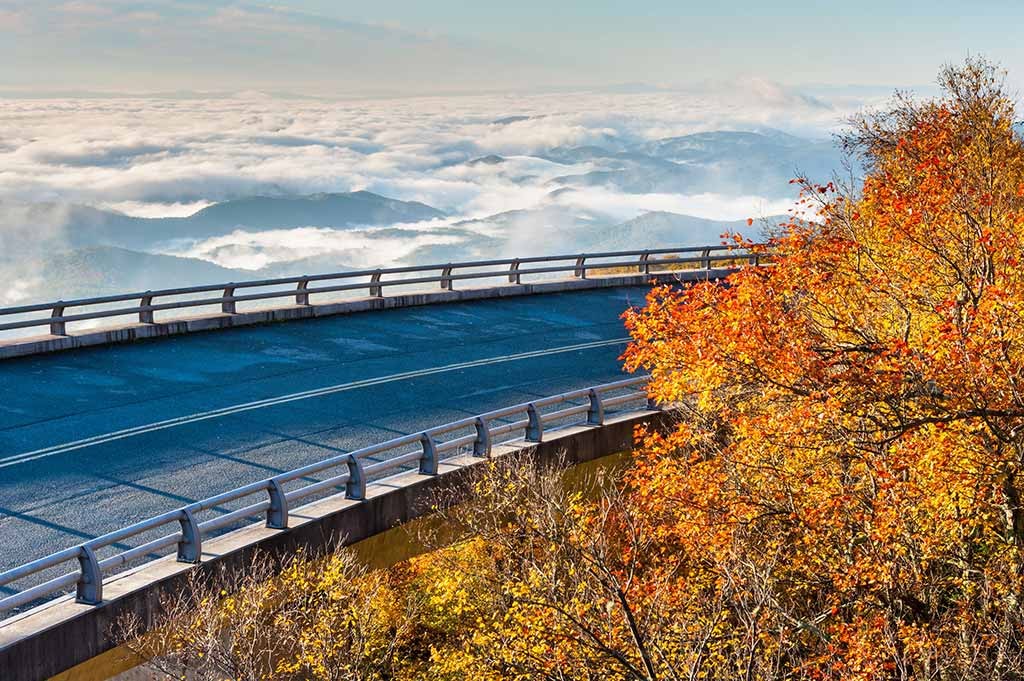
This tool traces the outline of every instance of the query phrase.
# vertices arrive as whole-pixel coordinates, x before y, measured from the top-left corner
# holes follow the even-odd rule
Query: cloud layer
[[[763,83],[726,91],[618,96],[585,93],[547,96],[423,98],[333,101],[265,99],[251,95],[222,99],[130,99],[0,100],[0,200],[61,201],[110,205],[135,201],[135,211],[152,212],[137,204],[193,204],[258,193],[369,190],[404,199],[416,199],[451,211],[491,211],[507,204],[500,198],[556,176],[584,170],[526,157],[554,147],[590,145],[619,146],[706,130],[772,127],[804,135],[822,136],[839,125],[852,106],[837,107]],[[488,153],[512,157],[499,167],[483,164],[457,165]],[[516,120],[501,125],[492,122],[512,115]]]
[[[501,242],[504,249],[523,250],[523,235],[531,235],[531,248],[543,248],[552,215],[605,222],[627,220],[649,211],[667,211],[723,220],[779,214],[792,204],[791,187],[784,183],[764,196],[745,195],[724,185],[720,191],[626,193],[613,186],[584,186],[555,194],[554,178],[587,173],[600,167],[600,161],[584,156],[570,162],[552,150],[595,145],[614,152],[631,152],[654,140],[705,131],[776,129],[821,140],[864,102],[811,98],[770,83],[749,81],[688,92],[619,94],[587,92],[542,95],[435,97],[348,100],[286,99],[253,93],[203,98],[135,98],[0,99],[0,247],[0,262],[34,257],[61,244],[67,204],[81,204],[141,217],[184,217],[214,202],[251,195],[288,195],[367,190],[397,199],[419,201],[444,210],[451,218],[384,233],[374,229],[328,230],[314,224],[300,231],[255,234],[243,229],[199,243],[165,245],[155,250],[203,259],[228,267],[251,269],[333,253],[352,266],[369,267],[437,253],[432,247]],[[475,223],[481,239],[468,238],[457,223],[525,209],[514,221]],[[2,302],[24,299],[30,284],[8,285]],[[518,242],[494,231],[511,226],[520,231]]]

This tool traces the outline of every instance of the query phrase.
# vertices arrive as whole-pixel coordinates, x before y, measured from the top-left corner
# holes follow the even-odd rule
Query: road
[[[619,357],[626,343],[620,315],[628,306],[643,303],[644,288],[628,288],[579,292],[394,310],[223,331],[0,362],[0,571],[182,505],[323,458],[498,407],[622,377]]]

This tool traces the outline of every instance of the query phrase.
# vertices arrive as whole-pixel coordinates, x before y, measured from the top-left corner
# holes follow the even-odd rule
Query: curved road
[[[215,332],[10,361],[0,365],[0,571],[153,515],[316,460],[491,409],[622,377],[619,357],[626,343],[620,315],[629,306],[643,303],[644,288],[628,288],[547,295],[394,310]]]

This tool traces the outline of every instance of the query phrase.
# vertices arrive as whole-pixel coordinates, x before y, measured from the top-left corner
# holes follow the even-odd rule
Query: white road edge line
[[[337,393],[355,389],[457,370],[563,353],[625,343],[630,338],[619,338],[482,359],[349,382],[332,386],[227,407],[136,427],[50,447],[0,458],[0,469],[48,457],[156,431],[258,409]]]

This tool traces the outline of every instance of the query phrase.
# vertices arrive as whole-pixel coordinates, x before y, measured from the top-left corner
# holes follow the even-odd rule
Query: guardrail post
[[[574,275],[577,278],[586,279],[586,269],[585,265],[586,255],[582,254],[577,257],[575,266]]]
[[[383,297],[383,287],[379,285],[382,275],[382,271],[379,269],[371,275],[370,284],[369,295],[375,297]]]
[[[154,314],[152,310],[148,310],[144,308],[152,306],[153,298],[151,291],[147,291],[145,295],[141,299],[140,303],[139,318],[140,323],[146,324],[150,324],[154,323]]]
[[[452,266],[451,263],[443,267],[441,275],[440,285],[442,290],[453,290],[453,284],[451,276],[452,274]]]
[[[650,269],[649,260],[650,254],[648,251],[644,251],[640,256],[639,272],[645,274],[650,274]]]
[[[66,335],[66,325],[64,321],[51,321],[50,326],[50,335],[61,336]],[[65,308],[63,301],[60,301],[54,305],[51,315],[51,320],[62,318],[64,316]]]
[[[425,475],[437,475],[438,471],[438,455],[436,443],[432,437],[426,433],[421,434],[421,443],[423,451],[419,466],[419,473]]]
[[[603,425],[605,421],[605,417],[603,401],[601,394],[595,389],[590,389],[589,396],[590,406],[587,413],[587,420],[588,424],[599,425]]]
[[[528,441],[539,442],[543,441],[543,422],[539,412],[533,403],[530,403],[527,408],[527,412],[529,422],[527,427],[526,438]]]
[[[477,418],[475,423],[476,437],[473,447],[473,455],[479,457],[489,457],[491,453],[492,447],[491,436],[489,426],[485,419],[481,418]]]
[[[651,410],[659,410],[661,409],[656,399],[652,397],[648,394],[647,401],[647,408]]]
[[[755,266],[760,266],[761,262],[761,256],[759,253],[755,253],[752,257],[754,267]]]
[[[513,260],[510,266],[509,273],[509,283],[521,284],[521,277],[519,270],[520,262],[518,258]]]
[[[300,306],[309,306],[309,294],[306,292],[309,284],[309,279],[303,278],[297,283],[296,292],[296,304]]]
[[[710,248],[704,248],[701,253],[702,263],[702,268],[708,270],[711,268],[710,253]]]
[[[350,454],[347,462],[349,470],[349,478],[346,484],[346,499],[361,500],[365,499],[366,487],[366,482],[362,462]]]
[[[273,478],[269,480],[268,489],[270,500],[270,506],[267,511],[266,523],[266,527],[272,529],[288,529],[289,513],[288,502],[283,486],[279,480]]]
[[[76,586],[76,602],[88,605],[97,605],[103,602],[103,590],[102,575],[97,558],[93,549],[86,545],[81,545],[78,558],[81,573]]]
[[[180,510],[179,522],[181,527],[182,537],[178,544],[177,561],[187,563],[196,563],[200,562],[202,551],[202,543],[201,532],[191,510],[187,507]]]
[[[222,312],[226,314],[236,314],[236,303],[233,299],[235,292],[235,285],[232,283],[225,286],[223,293]]]

